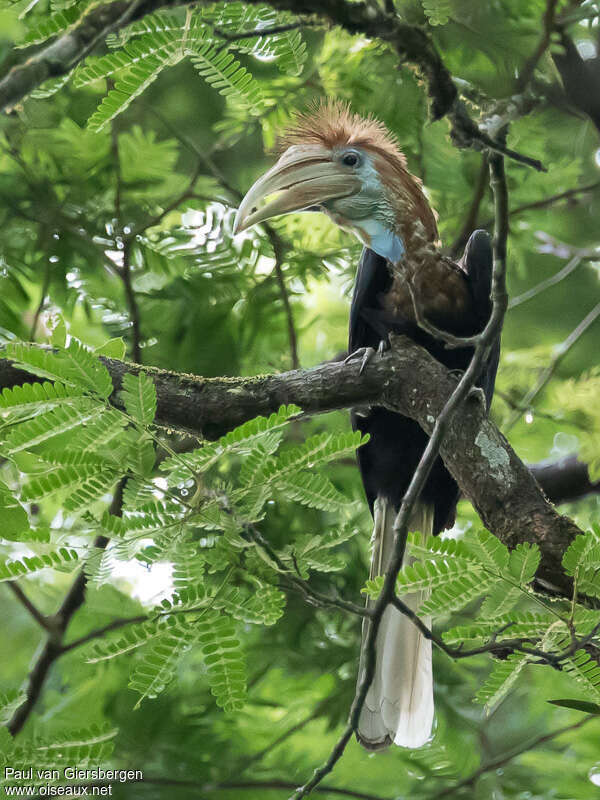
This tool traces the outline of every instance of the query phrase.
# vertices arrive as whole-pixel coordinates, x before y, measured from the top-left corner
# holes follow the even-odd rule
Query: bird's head
[[[296,211],[315,210],[323,211],[342,227],[351,230],[366,245],[395,262],[416,238],[422,243],[432,243],[437,237],[437,229],[434,215],[422,191],[419,181],[407,171],[405,160],[395,139],[380,122],[373,118],[364,118],[350,111],[347,105],[334,101],[321,104],[308,113],[299,116],[293,128],[282,138],[283,152],[276,164],[253,184],[239,207],[235,222],[235,233],[280,215]]]

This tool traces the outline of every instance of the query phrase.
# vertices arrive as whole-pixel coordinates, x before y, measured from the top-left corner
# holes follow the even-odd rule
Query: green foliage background
[[[295,592],[282,592],[273,559],[248,534],[256,528],[290,570],[297,570],[315,589],[360,603],[367,572],[370,521],[352,454],[356,444],[345,412],[299,422],[292,407],[186,455],[179,436],[154,428],[155,399],[151,381],[131,378],[124,388],[125,413],[106,409],[112,385],[96,354],[133,357],[137,325],[142,363],[206,376],[249,375],[288,369],[293,363],[287,302],[293,318],[299,363],[306,368],[345,350],[349,297],[360,246],[319,215],[296,215],[232,239],[232,219],[240,196],[269,163],[277,133],[313,98],[334,95],[383,120],[396,134],[436,208],[443,242],[450,247],[468,214],[481,168],[481,154],[453,147],[445,120],[429,123],[426,91],[417,76],[384,45],[320,26],[228,42],[221,36],[289,23],[294,17],[236,3],[160,12],[111,35],[67,80],[52,80],[0,121],[0,334],[9,354],[45,384],[2,394],[0,579],[18,578],[29,596],[48,615],[55,611],[83,560],[89,577],[88,598],[67,632],[69,642],[120,617],[150,617],[69,651],[56,662],[35,711],[14,745],[4,730],[0,741],[7,764],[102,764],[143,770],[148,783],[114,787],[115,797],[288,797],[278,782],[301,784],[324,759],[344,722],[354,693],[361,620],[336,609],[314,608]],[[435,652],[437,731],[430,746],[372,756],[353,743],[327,784],[384,797],[437,797],[475,770],[580,717],[582,712],[549,705],[548,700],[572,698],[600,704],[600,678],[580,653],[561,671],[530,665],[518,654],[492,665],[489,654],[457,661]],[[549,385],[511,428],[514,411],[563,341],[598,301],[598,262],[588,256],[567,279],[508,312],[493,415],[523,460],[534,461],[579,452],[596,478],[600,473],[597,330],[592,326],[560,362]],[[545,162],[546,174],[507,162],[510,195],[509,290],[516,297],[561,269],[576,248],[599,247],[600,184],[598,130],[561,102],[546,99],[511,125],[509,145]],[[462,85],[474,117],[512,95],[515,73],[537,45],[545,3],[532,0],[408,2],[396,4],[408,22],[428,25],[449,69]],[[450,644],[486,642],[493,630],[480,627],[500,607],[546,647],[561,651],[571,606],[534,598],[529,588],[537,554],[495,550],[466,501],[460,507],[463,583],[452,589],[454,613],[440,613],[435,624]],[[590,798],[599,764],[597,720],[529,752],[467,785],[462,796],[506,798]],[[5,3],[0,15],[0,54],[7,70],[22,54],[13,49],[42,42],[79,19],[86,2]],[[0,679],[4,719],[9,720],[42,636],[34,621],[3,586],[4,643]],[[571,551],[564,566],[596,597],[600,533],[597,527]],[[434,546],[416,572],[403,571],[402,586],[450,584],[453,575]],[[569,30],[583,52],[594,52],[599,8],[589,1]],[[547,53],[537,69],[535,91],[547,99],[560,95],[559,78]],[[598,522],[598,500],[591,496],[565,509],[585,528]],[[125,464],[127,475],[121,520],[106,510]],[[593,188],[541,208],[517,209],[564,191],[591,184]],[[578,606],[572,617],[585,635],[598,619]],[[477,225],[490,227],[491,195],[485,188]],[[42,355],[22,342],[54,343],[58,355]],[[91,545],[98,532],[112,537],[105,553]]]

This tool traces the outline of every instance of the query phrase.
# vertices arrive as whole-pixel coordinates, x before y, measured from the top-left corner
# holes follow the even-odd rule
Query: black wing
[[[358,348],[368,346],[377,347],[381,338],[365,318],[364,310],[377,307],[377,296],[386,291],[391,281],[386,259],[365,247],[362,252],[356,276],[350,313],[349,330],[349,353],[353,353]]]
[[[493,264],[493,255],[491,238],[485,230],[476,230],[471,235],[466,245],[461,264],[467,275],[469,287],[472,295],[477,316],[477,328],[482,331],[489,319],[492,310],[491,291]],[[500,334],[493,345],[478,383],[485,393],[488,410],[491,405],[500,353]]]

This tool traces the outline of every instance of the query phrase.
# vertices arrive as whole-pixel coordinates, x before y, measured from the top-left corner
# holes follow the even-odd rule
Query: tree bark
[[[405,337],[394,337],[392,349],[382,358],[373,358],[361,376],[358,363],[327,363],[311,369],[247,378],[207,378],[171,372],[103,358],[116,387],[112,399],[116,406],[120,406],[119,391],[124,373],[143,371],[153,378],[157,392],[157,423],[211,439],[260,414],[270,414],[285,404],[296,404],[308,415],[368,404],[381,405],[415,419],[425,431],[431,432],[436,418],[455,386],[455,378],[423,349]],[[493,422],[488,419],[480,395],[473,395],[452,419],[441,448],[441,455],[466,497],[470,499],[487,528],[509,547],[525,541],[540,545],[542,559],[538,576],[543,583],[565,594],[570,593],[570,581],[561,568],[562,554],[580,530],[570,518],[560,515],[544,495],[530,470],[518,457]],[[7,359],[0,359],[0,389],[36,379],[16,369]]]

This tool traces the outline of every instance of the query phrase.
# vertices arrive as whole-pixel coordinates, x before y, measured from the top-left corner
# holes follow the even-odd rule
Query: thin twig
[[[295,734],[306,727],[310,722],[315,720],[321,713],[324,704],[328,698],[321,702],[317,706],[312,712],[297,723],[290,727],[259,751],[253,754],[246,760],[240,764],[236,765],[233,771],[236,775],[239,775],[257,762],[263,760],[265,756]]]
[[[557,284],[563,280],[574,271],[575,271],[582,261],[582,256],[575,254],[564,267],[553,275],[537,284],[525,292],[511,299],[508,306],[509,310],[518,306],[532,299],[551,287]]]
[[[546,367],[540,375],[536,383],[523,398],[520,403],[521,408],[529,409],[535,399],[550,381],[556,369],[561,362],[570,350],[585,333],[588,329],[600,316],[600,301],[594,307],[575,328],[564,341],[559,344],[555,349],[555,353]],[[517,411],[511,416],[504,430],[510,430],[521,416],[522,411]]]
[[[52,623],[52,618],[49,618],[43,614],[38,609],[27,596],[19,584],[15,581],[10,581],[5,584],[7,587],[15,596],[26,609],[37,623],[44,629],[49,632],[54,630]]]
[[[82,568],[71,586],[53,619],[55,623],[52,633],[48,635],[46,642],[42,645],[33,667],[28,677],[25,689],[25,700],[22,705],[17,708],[7,726],[10,733],[14,736],[23,728],[39,698],[52,664],[57,660],[62,653],[62,642],[72,618],[85,600],[86,576]],[[124,478],[117,484],[109,510],[113,515],[120,516],[122,509],[122,503],[124,484]],[[103,549],[107,546],[109,540],[103,536],[97,536],[94,542],[94,548]]]
[[[217,26],[212,26],[213,33],[218,37],[228,42],[232,42],[252,38],[259,38],[283,33],[299,29],[300,28],[314,26],[318,23],[310,20],[304,20],[285,24],[278,25],[266,28],[260,28],[249,31],[230,33],[227,32]]]
[[[512,217],[517,216],[524,212],[531,210],[540,210],[549,207],[562,200],[573,198],[581,194],[585,194],[600,188],[600,180],[580,187],[572,188],[539,200],[516,206],[510,211],[509,216]]]
[[[579,729],[594,719],[598,719],[597,715],[587,715],[575,723],[568,725],[546,734],[540,736],[526,744],[518,747],[506,754],[484,764],[454,785],[438,791],[425,800],[438,800],[442,798],[451,796],[467,787],[473,787],[477,780],[484,774],[499,769],[519,756],[566,733]]]
[[[298,338],[291,305],[283,271],[283,262],[287,247],[286,243],[269,223],[262,223],[273,249],[275,264],[272,274],[277,282],[286,318],[290,353],[291,369],[299,369],[298,344]],[[198,148],[193,141],[184,136],[165,118],[151,106],[145,106],[188,150],[194,154],[226,192],[238,202],[242,200],[243,194],[229,180],[210,155]]]
[[[141,363],[141,347],[140,316],[139,308],[133,287],[131,272],[131,255],[132,239],[123,235],[122,212],[122,176],[118,134],[114,122],[111,128],[111,140],[115,174],[115,214],[117,229],[116,236],[117,244],[122,247],[122,264],[111,266],[111,270],[120,278],[122,282],[132,328],[132,358],[137,363]]]
[[[590,632],[580,639],[574,638],[569,646],[557,653],[527,646],[529,639],[519,638],[498,640],[499,636],[509,628],[510,624],[505,626],[494,633],[487,644],[465,650],[462,646],[456,647],[449,646],[427,626],[421,620],[416,613],[394,594],[390,602],[394,606],[414,624],[424,637],[433,643],[448,656],[454,659],[463,659],[486,653],[494,653],[510,651],[520,652],[535,657],[538,661],[559,669],[561,662],[570,657],[576,652],[592,641],[597,635],[600,628],[600,623],[594,626]]]
[[[41,291],[41,295],[39,303],[36,308],[29,336],[29,341],[34,341],[36,335],[39,319],[44,308],[50,284],[51,274],[51,265],[46,253],[46,257],[42,256],[44,259],[44,277]]]
[[[141,351],[141,344],[140,317],[139,308],[132,282],[131,271],[131,241],[123,242],[123,261],[119,274],[123,282],[126,300],[132,327],[132,355],[134,362],[139,364],[142,362]]]
[[[291,369],[298,369],[300,365],[299,363],[297,337],[289,296],[283,272],[283,262],[286,248],[285,244],[277,232],[269,225],[265,225],[274,252],[275,264],[274,270],[282,301],[286,318],[290,351]]]
[[[396,595],[395,589],[397,576],[402,566],[410,513],[420,494],[438,455],[450,418],[462,404],[474,386],[489,351],[500,332],[507,306],[507,297],[505,285],[506,267],[506,244],[508,233],[508,196],[502,157],[492,156],[490,160],[491,182],[495,200],[496,224],[494,243],[494,266],[492,280],[492,311],[488,323],[476,340],[475,349],[469,365],[458,384],[448,399],[436,421],[428,443],[406,492],[394,524],[395,539],[393,552],[385,573],[383,587],[380,595],[368,618],[365,646],[365,668],[359,682],[346,727],[331,751],[325,763],[314,771],[312,778],[293,793],[291,800],[300,800],[311,792],[331,772],[342,755],[353,733],[357,729],[361,711],[374,676],[376,663],[376,641],[380,623],[387,606],[395,601]]]
[[[542,57],[550,45],[552,34],[555,28],[555,19],[558,0],[547,0],[546,8],[542,20],[542,34],[539,42],[534,52],[526,61],[518,77],[515,87],[515,94],[519,94],[525,91],[534,73],[536,67]]]
[[[144,614],[125,618],[119,618],[76,639],[61,647],[59,655],[63,655],[98,638],[102,638],[105,634],[132,624],[142,623],[150,620],[152,615]]]
[[[531,210],[542,210],[551,206],[563,200],[567,200],[590,192],[600,188],[600,180],[595,182],[578,187],[574,187],[536,201],[529,202],[512,208],[509,213],[509,219]],[[493,224],[493,217],[482,222],[480,227],[487,228]]]
[[[489,184],[488,177],[489,173],[488,160],[486,154],[482,154],[481,163],[473,197],[466,217],[461,230],[451,246],[449,252],[451,258],[456,259],[464,248],[471,234],[476,229],[479,211],[485,192],[486,188]]]
[[[201,159],[199,158],[186,188],[157,214],[151,217],[139,226],[135,228],[128,233],[123,234],[123,241],[131,241],[149,229],[159,224],[169,213],[177,208],[183,201],[195,197],[194,188],[200,176],[202,163]]]
[[[268,542],[254,526],[244,525],[247,537],[261,547],[278,569],[283,581],[300,592],[309,604],[326,607],[334,607],[364,617],[368,617],[372,614],[370,610],[345,600],[324,594],[313,589],[308,582],[298,577],[288,568]]]

